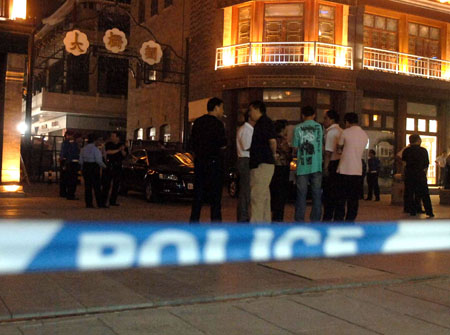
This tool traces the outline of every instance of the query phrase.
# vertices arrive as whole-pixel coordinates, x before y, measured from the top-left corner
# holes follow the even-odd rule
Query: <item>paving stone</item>
[[[67,272],[57,273],[49,274],[49,276],[58,286],[62,288],[71,295],[79,302],[88,309],[107,306],[118,306],[138,304],[149,302],[149,300],[109,277],[101,272],[87,272],[83,273]]]
[[[33,317],[58,314],[62,312],[85,312],[86,308],[68,293],[56,285],[54,281],[50,280],[46,274],[25,274],[27,275],[0,276],[0,297],[11,312],[13,318]]]
[[[117,335],[106,325],[101,321],[96,318],[89,317],[91,318],[78,318],[66,320],[51,321],[47,321],[37,324],[21,326],[20,328],[23,334],[24,335],[95,335]]]
[[[415,283],[413,284],[405,285],[401,285],[391,286],[386,289],[388,289],[395,292],[399,292],[405,295],[418,298],[435,303],[450,307],[450,294],[448,290],[434,287],[426,284],[427,283]]]
[[[14,326],[6,325],[8,326],[0,326],[0,334],[3,335],[23,335],[20,331],[18,327]]]
[[[188,323],[170,313],[168,309],[159,308],[161,309],[152,309],[106,314],[102,314],[99,318],[119,335],[148,335],[152,334],[159,335],[177,335],[181,334],[186,335],[202,335],[204,333],[196,329]]]
[[[320,332],[324,333],[335,334],[335,330],[339,329],[343,335],[351,332],[364,334],[364,329],[344,321],[295,302],[285,297],[273,298],[262,298],[254,300],[250,300],[233,304],[235,306],[281,327],[295,333],[302,333],[312,331]],[[372,332],[365,332],[369,334]]]
[[[317,259],[313,260],[289,261],[262,263],[267,267],[308,278],[312,280],[322,280],[350,278],[350,279],[363,278],[389,277],[390,275],[383,272],[364,267],[362,267],[330,259]]]
[[[441,279],[429,281],[427,281],[427,285],[434,287],[439,288],[450,291],[450,278],[446,278],[448,279]]]
[[[330,293],[320,296],[294,296],[290,298],[293,300],[342,319],[380,333],[396,335],[403,334],[413,335],[418,334],[448,335],[449,329],[442,327],[408,316],[389,310],[358,300],[347,297],[339,293]]]
[[[413,316],[422,314],[425,310],[431,313],[447,312],[450,316],[450,308],[417,298],[412,297],[381,287],[367,287],[369,288],[355,289],[349,289],[342,292],[345,296],[367,302],[389,310],[392,310],[396,312]]]
[[[449,252],[429,252],[427,253],[412,253],[387,255],[373,255],[369,257],[363,255],[353,257],[339,258],[339,260],[346,263],[377,270],[384,271],[388,273],[406,276],[446,275],[450,275],[450,257],[441,257]],[[389,257],[389,261],[386,262],[387,257]]]
[[[222,303],[220,304],[208,304],[185,306],[171,309],[171,313],[175,314],[195,327],[208,334],[221,335],[266,335],[286,335],[291,333],[255,316],[233,306],[232,303]]]

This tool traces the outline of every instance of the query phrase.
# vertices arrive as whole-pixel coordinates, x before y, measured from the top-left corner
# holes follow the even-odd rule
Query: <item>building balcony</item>
[[[450,81],[450,61],[424,57],[379,49],[364,47],[364,60],[363,65],[364,69],[374,70],[420,77]]]
[[[47,113],[61,113],[96,116],[121,117],[126,117],[127,101],[124,97],[119,97],[115,98],[111,97],[105,97],[98,95],[92,96],[73,93],[55,93],[42,89],[41,92],[33,96],[32,104],[33,108],[32,115],[34,116]],[[25,107],[25,102],[23,105],[23,111]]]
[[[273,65],[302,65],[300,64],[326,66],[349,69],[353,69],[353,55],[351,47],[315,42],[255,42],[223,47],[216,49],[216,62],[215,66],[216,70],[235,66],[256,65],[262,64]]]

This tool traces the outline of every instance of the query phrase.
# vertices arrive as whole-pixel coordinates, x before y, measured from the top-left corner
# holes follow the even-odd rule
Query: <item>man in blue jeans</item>
[[[308,184],[311,184],[312,198],[312,208],[310,218],[310,222],[319,222],[321,219],[321,213],[322,209],[321,198],[322,166],[323,158],[322,154],[323,140],[323,129],[321,125],[314,120],[316,114],[314,109],[310,106],[302,107],[302,118],[303,122],[297,125],[294,130],[293,147],[297,149],[297,197],[295,207],[295,221],[299,222],[303,222],[305,218],[307,189],[308,191]]]

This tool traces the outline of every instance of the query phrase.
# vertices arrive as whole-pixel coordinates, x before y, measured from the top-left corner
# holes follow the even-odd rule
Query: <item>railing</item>
[[[338,67],[342,68],[353,69],[352,47],[315,42],[285,42],[281,43],[275,42],[255,42],[218,48],[216,52],[216,69],[241,65],[270,64],[303,64],[320,65]]]
[[[372,48],[366,47],[364,49],[364,69],[378,70],[400,74],[412,75],[421,77],[445,80],[450,80],[450,61],[441,60],[396,52]]]

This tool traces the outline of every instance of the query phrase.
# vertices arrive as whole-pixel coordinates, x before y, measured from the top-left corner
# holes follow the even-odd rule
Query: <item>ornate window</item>
[[[335,7],[324,5],[319,5],[319,34],[318,38],[319,42],[334,44],[335,42]]]
[[[398,20],[396,19],[381,16],[369,14],[364,14],[364,45],[367,47],[371,47],[386,50],[394,51],[398,51]]]
[[[265,4],[264,25],[264,41],[269,42],[300,42],[304,40],[304,8],[303,4],[295,3],[288,3],[284,4]]]
[[[441,55],[440,50],[440,29],[433,27],[415,23],[409,23],[409,46],[408,44],[409,50],[407,51],[411,54],[432,58],[440,58]]]
[[[238,33],[237,40],[238,44],[247,43],[251,42],[250,41],[251,27],[251,18],[252,20],[251,11],[252,7],[250,6],[240,7],[239,10]]]

